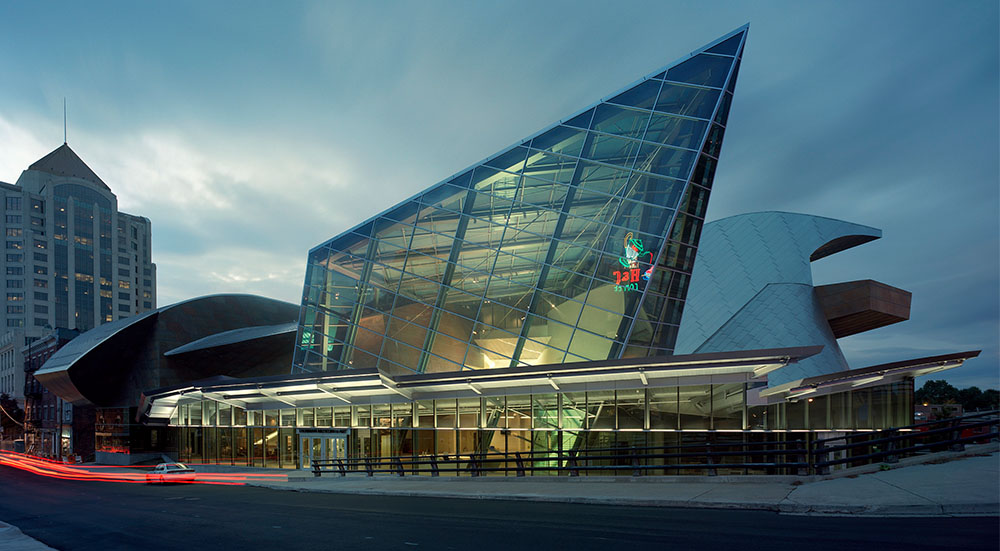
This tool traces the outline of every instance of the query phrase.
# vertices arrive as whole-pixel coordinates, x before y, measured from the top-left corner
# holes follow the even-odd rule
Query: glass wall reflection
[[[557,467],[556,454],[660,445],[680,439],[666,434],[688,434],[691,442],[718,441],[716,434],[802,431],[817,432],[879,429],[912,424],[912,380],[770,405],[748,405],[746,386],[742,383],[516,395],[254,411],[208,401],[180,406],[172,424],[179,429],[179,459],[195,464],[212,463],[288,469],[301,468],[298,432],[339,429],[346,433],[347,457],[402,457],[408,461],[433,455],[464,456],[471,454],[498,454],[494,466],[513,472],[517,453],[553,456],[552,462],[539,461],[538,467]]]

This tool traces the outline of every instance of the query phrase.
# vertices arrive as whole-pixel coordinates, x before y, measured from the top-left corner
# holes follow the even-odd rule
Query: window
[[[8,301],[19,301],[24,300],[24,294],[19,292],[16,292],[12,293],[7,293],[6,297]]]
[[[43,250],[47,248],[47,244],[45,241],[39,240],[37,240],[37,239],[33,241],[33,246],[37,249],[43,249]]]
[[[35,252],[33,256],[34,260],[37,261],[43,262],[47,262],[47,254],[45,253],[41,253]]]
[[[120,280],[118,283],[119,288],[125,289],[129,289],[130,287],[130,282],[126,280]]]
[[[151,280],[147,279],[146,278],[143,282],[144,286],[149,287],[151,287]]]
[[[121,267],[118,271],[119,276],[122,277],[129,277],[129,271],[126,269],[121,269]]]
[[[17,262],[19,263],[23,261],[23,255],[21,254],[7,254],[6,257],[6,261],[9,262]]]
[[[9,250],[19,250],[23,249],[23,241],[12,241],[8,240],[6,243],[6,248]]]
[[[44,219],[42,218],[32,216],[30,220],[32,226],[36,226],[41,227],[45,225],[44,223]]]
[[[119,300],[123,300],[127,301],[131,300],[131,297],[129,293],[119,292],[118,295]]]
[[[6,224],[15,224],[20,225],[22,222],[22,215],[6,215]]]
[[[151,302],[146,301],[144,302],[143,303],[143,307],[146,309],[152,309]]]
[[[23,280],[7,280],[7,287],[10,288],[23,288]]]
[[[34,306],[34,311],[35,313],[46,314],[48,313],[48,305],[37,304],[35,305]]]
[[[34,287],[37,288],[47,288],[47,281],[45,280],[35,279],[34,282]]]
[[[44,214],[45,208],[44,201],[37,199],[31,199],[31,205],[33,212],[40,214]]]
[[[149,268],[144,268],[143,273],[143,275],[147,277],[151,277],[151,269]]]
[[[128,256],[119,256],[118,259],[118,263],[128,265],[130,260]]]
[[[34,292],[34,298],[35,300],[48,301],[48,296],[47,292],[36,292],[38,291]]]
[[[35,265],[34,268],[34,273],[38,275],[47,275],[47,266],[41,266]]]
[[[23,319],[19,319],[9,318],[7,320],[7,327],[23,327],[24,323]]]
[[[6,210],[21,210],[21,197],[6,197]]]
[[[23,230],[19,228],[8,228],[6,231],[6,235],[9,237],[21,237],[23,233]]]
[[[24,314],[24,305],[7,305],[7,314]]]
[[[37,326],[41,327],[48,326],[49,324],[47,319],[44,319],[34,318],[34,325]]]
[[[23,275],[23,267],[17,266],[7,266],[6,271],[6,275]]]
[[[119,304],[118,309],[119,311],[124,312],[130,312],[130,305],[126,304]]]

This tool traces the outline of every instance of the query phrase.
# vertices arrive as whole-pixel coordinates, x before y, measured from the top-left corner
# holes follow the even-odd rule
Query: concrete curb
[[[543,502],[583,504],[678,508],[707,508],[778,511],[778,504],[734,502],[704,502],[696,501],[579,496],[562,496],[514,493],[508,494],[481,494],[440,491],[388,490],[360,489],[340,489],[318,488],[312,489],[265,484],[250,483],[249,486],[288,491],[353,495],[443,498],[454,499]]]
[[[353,495],[415,497],[427,497],[457,499],[537,502],[670,508],[693,508],[770,511],[785,514],[823,516],[917,517],[963,516],[1000,516],[1000,505],[975,503],[954,504],[865,505],[843,504],[814,504],[798,503],[785,499],[778,503],[731,501],[710,501],[580,496],[561,496],[523,493],[499,494],[480,494],[443,491],[307,488],[254,483],[249,486],[288,491]]]
[[[0,521],[0,550],[5,551],[37,551],[54,550],[50,547],[22,533],[19,528],[10,524]]]
[[[833,476],[777,477],[752,476],[581,477],[401,477],[391,475],[364,477],[362,472],[349,477],[316,478],[307,475],[289,478],[286,482],[260,481],[249,484],[258,487],[290,491],[377,496],[426,497],[480,500],[523,501],[672,508],[702,508],[771,511],[783,514],[806,515],[892,517],[1000,516],[1000,493],[995,494],[989,488],[997,479],[997,443],[992,443],[959,452],[947,452],[915,458],[884,472],[880,464],[842,471]]]

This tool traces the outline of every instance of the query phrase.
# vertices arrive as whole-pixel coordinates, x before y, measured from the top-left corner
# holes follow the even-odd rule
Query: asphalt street
[[[717,549],[771,550],[776,548],[822,550],[872,549],[887,550],[998,549],[999,518],[995,517],[949,518],[869,518],[792,516],[769,512],[612,506],[413,497],[370,496],[294,492],[239,486],[179,485],[155,486],[119,483],[68,481],[41,477],[7,467],[0,467],[0,520],[16,525],[26,534],[60,550],[163,549],[406,549],[417,547],[444,549]]]

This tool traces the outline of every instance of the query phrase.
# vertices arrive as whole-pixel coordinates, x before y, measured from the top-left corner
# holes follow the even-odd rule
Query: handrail
[[[887,463],[897,463],[900,457],[922,451],[945,447],[953,451],[961,451],[967,443],[988,440],[995,440],[1000,434],[995,428],[990,432],[963,436],[963,431],[1000,426],[1000,418],[995,411],[991,411],[903,427],[885,429],[869,433],[854,433],[812,441],[810,455],[812,464],[810,470],[817,474],[829,474],[831,466],[852,463],[870,463],[876,460],[883,460]],[[847,452],[848,456],[832,460],[830,455],[836,452]],[[940,427],[927,430],[903,430],[917,428],[924,428],[929,426]],[[845,443],[835,446],[827,446],[828,442],[841,441]],[[982,421],[973,421],[984,417],[990,418]],[[944,435],[951,436],[942,439],[936,438]],[[858,451],[867,453],[853,453]]]
[[[517,476],[524,476],[528,472],[544,471],[567,472],[572,476],[578,476],[580,471],[632,470],[633,477],[650,470],[703,469],[714,475],[719,468],[745,469],[751,468],[786,469],[807,469],[809,448],[803,440],[773,442],[708,442],[697,444],[655,447],[601,448],[589,450],[502,452],[349,458],[311,461],[314,475],[319,476],[326,472],[336,472],[344,477],[349,472],[364,472],[370,477],[377,473],[392,473],[402,477],[407,473],[428,473],[437,477],[441,472],[468,473],[473,476],[494,472],[515,472]],[[757,456],[764,456],[784,461],[747,461]],[[720,462],[719,458],[744,457],[741,462]],[[666,452],[670,450],[700,448],[699,452]],[[673,464],[665,462],[672,459],[684,462]],[[762,443],[772,447],[760,450]],[[744,448],[741,452],[726,448]],[[610,462],[613,464],[593,464],[596,462]],[[664,463],[649,463],[660,459]]]
[[[849,436],[854,437],[859,437],[865,435],[884,431],[885,430],[894,430],[899,431],[911,429],[917,429],[934,425],[942,424],[981,417],[1000,415],[1000,409],[987,412],[981,412],[955,418],[941,419],[886,429],[876,429],[869,432],[857,433],[851,433],[847,435],[814,440],[813,443],[815,444],[833,440],[839,440]]]
[[[962,432],[998,425],[999,418],[996,411],[971,414],[963,417],[861,433],[853,433],[810,441],[801,439],[769,442],[709,441],[661,446],[637,446],[582,449],[503,452],[484,452],[345,458],[312,461],[313,474],[334,473],[345,476],[350,472],[363,472],[370,477],[377,473],[390,473],[400,476],[415,474],[468,473],[471,477],[500,472],[521,477],[530,472],[553,472],[579,476],[580,472],[631,471],[633,476],[640,476],[652,470],[669,471],[699,469],[713,476],[720,469],[756,469],[793,471],[799,474],[827,474],[833,465],[884,460],[890,463],[897,461],[900,456],[943,446],[959,449],[967,443],[998,438],[997,430],[963,437]],[[831,453],[856,451],[864,452],[839,459],[831,459]],[[826,445],[836,440],[844,443],[834,446]],[[762,458],[770,461],[753,461]],[[930,430],[907,430],[916,428]]]
[[[962,430],[997,424],[997,420],[967,424],[957,424],[943,428],[926,431],[918,431],[902,433],[892,436],[875,439],[869,439],[854,443],[822,448],[824,452],[828,452],[840,451],[853,448],[859,445],[874,445],[878,444],[917,438],[925,438],[930,435],[948,433],[952,433],[956,430]],[[826,442],[850,438],[855,435],[846,435],[838,438],[829,438],[812,442],[815,448]],[[874,433],[865,433],[868,434],[891,433],[899,432],[901,429],[884,429]],[[942,443],[936,443],[938,446]]]
[[[969,443],[987,438],[995,438],[1000,436],[1000,432],[995,431],[982,435],[977,435],[946,441],[948,442],[935,442],[911,446],[903,449],[893,449],[857,456],[848,457],[836,460],[831,460],[814,463],[814,467],[819,468],[840,464],[854,462],[859,460],[880,457],[885,457],[900,454],[904,452],[916,451],[938,447],[948,444]]]

